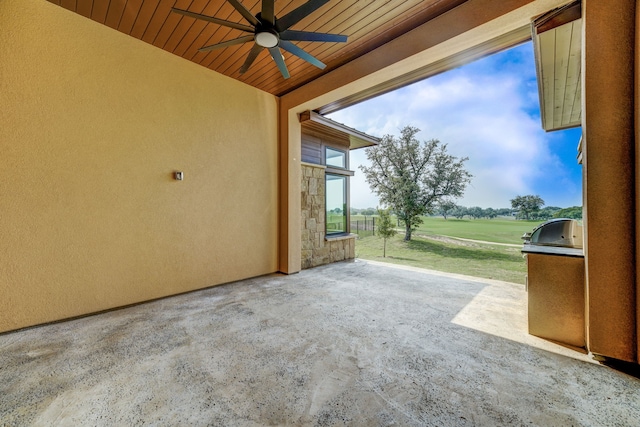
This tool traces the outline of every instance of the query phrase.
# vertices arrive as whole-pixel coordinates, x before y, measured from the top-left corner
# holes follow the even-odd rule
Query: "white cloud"
[[[564,183],[568,195],[557,197],[548,193],[547,198],[562,206],[579,204],[580,189],[565,170],[566,159],[560,159],[550,148],[550,142],[554,138],[542,130],[537,109],[537,87],[533,79],[533,59],[503,67],[497,58],[488,58],[479,63],[443,74],[332,114],[331,118],[373,135],[380,136],[387,134],[398,135],[400,128],[410,124],[421,129],[418,138],[424,140],[435,138],[448,145],[449,153],[459,157],[469,157],[467,167],[474,177],[464,196],[458,203],[466,206],[507,207],[510,199],[519,194],[536,194],[539,181]],[[355,150],[351,156],[351,167],[357,171],[351,182],[351,204],[355,207],[377,206],[378,201],[370,191],[356,165],[366,163],[365,150]],[[523,57],[529,46],[506,54],[512,58]]]

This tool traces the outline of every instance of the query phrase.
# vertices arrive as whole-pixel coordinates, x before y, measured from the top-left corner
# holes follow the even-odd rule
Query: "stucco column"
[[[300,181],[301,137],[301,127],[296,114],[286,102],[279,102],[279,198],[280,202],[279,219],[279,271],[288,274],[298,273],[301,269],[301,185]]]
[[[584,35],[583,40],[583,88],[582,95],[584,146],[584,170],[585,236],[588,346],[593,353],[626,361],[636,361],[635,244],[634,79],[635,0],[583,0]]]

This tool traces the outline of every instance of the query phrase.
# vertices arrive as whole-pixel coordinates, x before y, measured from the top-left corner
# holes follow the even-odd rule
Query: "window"
[[[326,234],[348,233],[347,226],[347,176],[338,175],[327,173],[325,175],[325,182],[326,186],[325,190],[326,204]]]
[[[348,155],[346,151],[328,146],[324,146],[324,158],[326,167],[325,174],[325,204],[326,208],[325,221],[325,227],[326,235],[336,235],[349,233],[348,181],[348,177],[354,174],[348,170]]]
[[[336,149],[329,147],[325,147],[325,165],[330,167],[347,168],[346,159],[346,152]]]

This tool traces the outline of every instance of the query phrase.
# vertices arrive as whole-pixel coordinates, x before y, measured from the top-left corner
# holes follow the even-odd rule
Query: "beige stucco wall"
[[[0,279],[0,332],[106,309],[271,272],[277,271],[277,100],[270,95],[220,75],[41,0],[4,0],[0,1]],[[184,171],[185,181],[174,181],[171,174],[176,170]]]

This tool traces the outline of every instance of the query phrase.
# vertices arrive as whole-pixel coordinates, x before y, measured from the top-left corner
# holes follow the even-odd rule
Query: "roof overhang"
[[[377,145],[382,139],[372,136],[325,117],[313,111],[305,111],[299,115],[299,119],[304,128],[322,133],[331,133],[340,139],[348,140],[350,150]]]
[[[581,55],[582,33],[581,2],[577,1],[544,14],[533,20],[532,25],[532,36],[534,47],[539,93],[542,126],[545,131],[551,131],[581,126]]]

